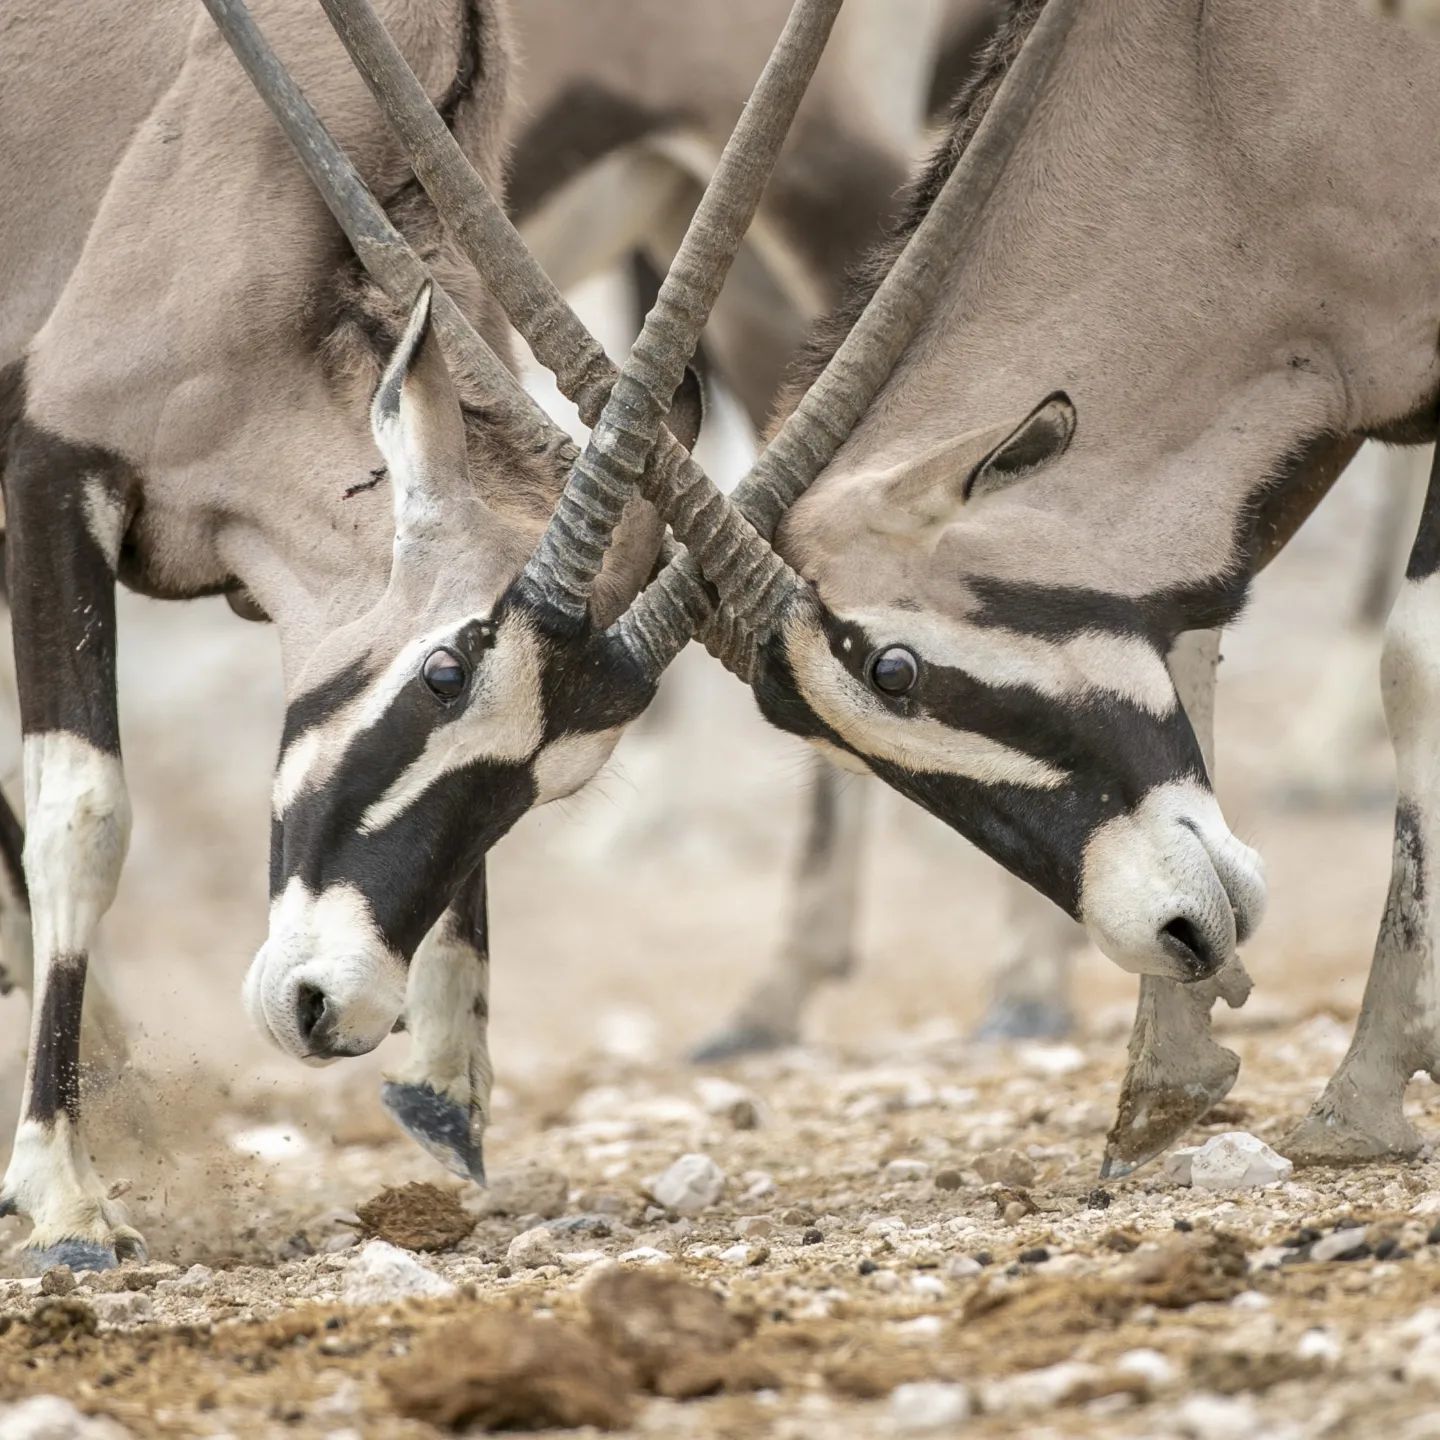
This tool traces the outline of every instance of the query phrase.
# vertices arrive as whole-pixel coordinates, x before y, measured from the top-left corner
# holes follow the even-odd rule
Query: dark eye
[[[429,654],[422,667],[422,676],[430,689],[438,698],[451,701],[463,692],[467,684],[468,674],[465,664],[453,651],[440,647]]]
[[[870,679],[873,686],[883,693],[894,696],[904,695],[912,689],[918,679],[919,667],[915,655],[908,649],[896,646],[883,650],[870,662]]]

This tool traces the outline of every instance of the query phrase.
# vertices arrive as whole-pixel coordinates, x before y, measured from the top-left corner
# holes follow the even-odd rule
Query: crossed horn
[[[483,179],[470,164],[367,0],[320,0],[441,218],[515,326],[593,431],[583,453],[550,421],[438,285],[434,290],[434,317],[442,337],[536,449],[554,450],[572,466],[554,513],[519,583],[562,626],[578,632],[588,624],[590,593],[626,504],[637,485],[685,547],[612,626],[609,633],[653,682],[699,629],[713,653],[744,679],[751,679],[757,648],[806,585],[768,544],[781,515],[824,468],[881,388],[935,298],[949,258],[963,251],[1051,75],[1082,0],[1049,0],[962,158],[843,344],[729,500],[662,426],[664,417],[751,219],[843,0],[797,0],[694,216],[629,359],[618,372],[527,249]],[[397,304],[408,305],[430,277],[257,29],[243,0],[203,1],[272,112],[362,263]],[[706,580],[720,599],[719,617]]]

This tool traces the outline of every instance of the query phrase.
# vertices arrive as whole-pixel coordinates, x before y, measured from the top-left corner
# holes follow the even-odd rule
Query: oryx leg
[[[1210,1028],[1210,1011],[1219,997],[1233,1008],[1243,1004],[1252,984],[1238,958],[1209,980],[1191,986],[1153,976],[1141,977],[1139,999],[1116,1121],[1107,1139],[1101,1178],[1120,1178],[1161,1153],[1231,1090],[1238,1073],[1239,1056],[1214,1041]],[[1181,699],[1190,718],[1212,779],[1214,775],[1214,692],[1220,640],[1219,632],[1195,632],[1180,637],[1169,660]]]
[[[770,969],[728,1021],[691,1053],[695,1063],[709,1063],[744,1053],[776,1048],[797,1041],[805,1008],[822,983],[849,975],[854,965],[854,939],[864,822],[869,785],[861,776],[843,775],[827,761],[816,756],[812,764],[813,785],[804,841],[792,891],[782,944]]]
[[[20,1122],[0,1196],[0,1212],[27,1215],[34,1225],[23,1255],[27,1267],[107,1268],[125,1255],[144,1255],[143,1242],[94,1172],[81,1130],[81,1019],[87,966],[96,929],[114,896],[129,839],[130,809],[120,756],[116,692],[115,569],[125,520],[115,463],[102,453],[72,446],[22,423],[12,437],[5,477],[8,571],[24,749],[26,820],[24,867],[32,914],[35,967],[31,1040]]]
[[[1407,1082],[1420,1070],[1440,1080],[1440,971],[1437,967],[1436,853],[1440,843],[1440,464],[1436,464],[1431,479],[1409,566],[1386,628],[1380,669],[1385,710],[1396,758],[1397,802],[1391,882],[1357,1027],[1349,1050],[1308,1116],[1284,1143],[1284,1154],[1298,1161],[1326,1163],[1416,1154],[1422,1139],[1402,1111]]]
[[[975,1033],[976,1040],[984,1041],[1062,1038],[1075,1028],[1071,999],[1072,977],[1075,954],[1086,942],[1083,928],[1038,891],[1001,872],[1009,946],[992,978],[992,996],[985,1015]]]
[[[484,1184],[483,1135],[488,1122],[493,1073],[488,1047],[489,985],[488,924],[485,867],[483,860],[420,946],[412,962],[407,993],[406,1022],[411,1048],[406,1063],[383,1083],[382,1098],[386,1109],[405,1131],[453,1173]]]

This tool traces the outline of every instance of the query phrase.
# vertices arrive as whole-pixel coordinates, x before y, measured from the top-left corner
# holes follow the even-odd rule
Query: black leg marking
[[[39,1009],[38,1026],[40,1041],[33,1059],[27,1118],[48,1125],[62,1112],[78,1125],[80,1114],[79,1096],[81,1019],[87,964],[85,955],[59,957],[50,965]]]

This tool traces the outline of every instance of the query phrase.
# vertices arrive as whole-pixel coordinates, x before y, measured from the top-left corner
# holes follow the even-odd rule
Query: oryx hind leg
[[[1216,1000],[1222,998],[1233,1008],[1244,1004],[1252,984],[1238,958],[1209,980],[1191,986],[1154,976],[1141,977],[1139,998],[1116,1120],[1107,1139],[1101,1178],[1120,1178],[1160,1154],[1230,1092],[1239,1071],[1239,1057],[1213,1039],[1209,1015]],[[1214,693],[1220,641],[1219,632],[1196,632],[1182,636],[1170,656],[1170,668],[1213,780],[1214,772]]]
[[[1440,965],[1437,954],[1436,856],[1440,851],[1440,460],[1434,465],[1408,569],[1386,627],[1381,665],[1383,699],[1396,759],[1397,801],[1391,881],[1358,1022],[1349,1050],[1306,1119],[1285,1142],[1284,1154],[1300,1162],[1331,1163],[1416,1154],[1422,1137],[1402,1112],[1408,1081],[1421,1070],[1440,1081]]]
[[[113,900],[128,843],[131,812],[121,763],[116,696],[115,568],[125,521],[120,467],[104,453],[69,444],[22,422],[12,434],[4,481],[7,524],[7,561],[23,736],[26,827],[23,856],[32,917],[35,970],[30,1048],[20,1122],[0,1193],[0,1213],[19,1213],[34,1223],[21,1259],[33,1271],[60,1264],[89,1269],[110,1267],[126,1255],[144,1255],[143,1241],[93,1171],[81,1128],[81,1021],[86,975],[96,928]]]
[[[1074,1014],[1071,1001],[1072,975],[1076,953],[1086,943],[1083,928],[1040,892],[1001,872],[1006,914],[1006,932],[1011,942],[992,978],[992,997],[974,1037],[978,1041],[1051,1040],[1067,1036],[1074,1029]]]
[[[691,1053],[694,1063],[710,1063],[745,1053],[777,1048],[797,1041],[807,1004],[823,983],[850,975],[854,965],[854,940],[864,823],[869,785],[861,776],[842,775],[832,764],[817,757],[812,762],[813,781],[806,831],[781,945],[772,966],[731,1017]]]
[[[420,946],[412,962],[407,993],[406,1022],[411,1048],[405,1064],[385,1081],[381,1095],[387,1111],[406,1132],[454,1174],[485,1183],[483,1136],[488,1122],[493,1073],[488,1047],[489,987],[488,923],[485,866],[483,860]]]

